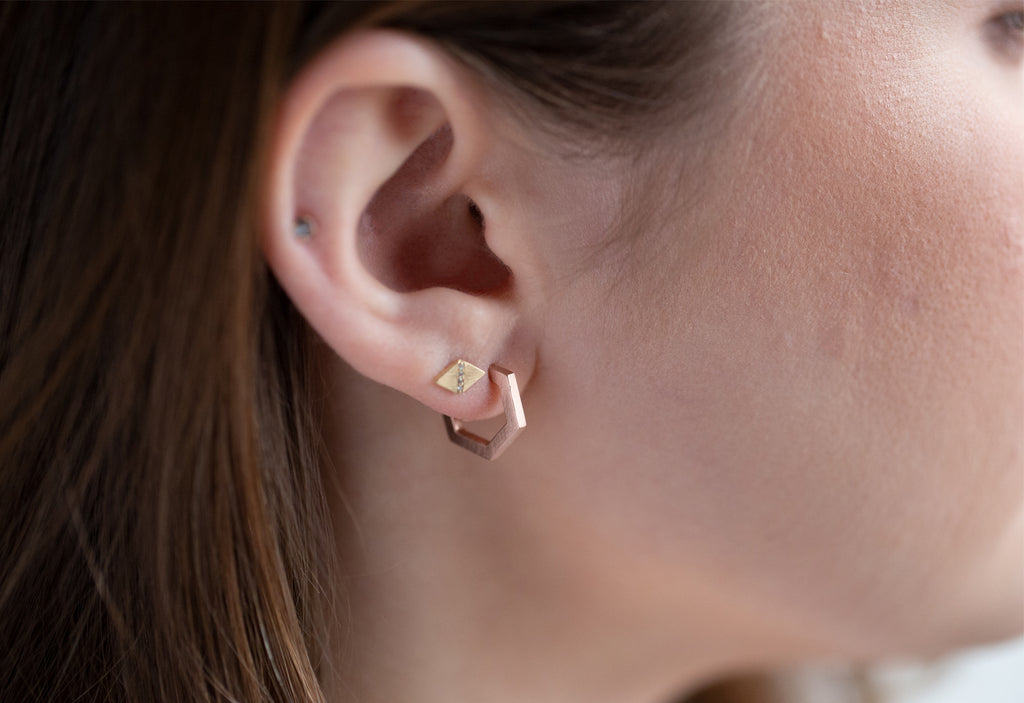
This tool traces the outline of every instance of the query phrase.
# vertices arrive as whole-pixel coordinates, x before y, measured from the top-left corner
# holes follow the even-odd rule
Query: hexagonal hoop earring
[[[493,460],[499,457],[526,426],[525,416],[516,378],[514,373],[496,365],[492,365],[489,369],[490,380],[499,387],[506,420],[505,424],[489,441],[465,429],[461,420],[445,415],[444,420],[449,439],[457,445],[487,460]]]

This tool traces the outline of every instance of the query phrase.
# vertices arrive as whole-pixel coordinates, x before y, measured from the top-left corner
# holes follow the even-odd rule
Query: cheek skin
[[[953,29],[951,4],[864,2],[766,3],[768,42],[757,88],[744,96],[722,137],[703,140],[708,158],[685,146],[684,184],[663,209],[653,206],[604,267],[590,266],[549,300],[542,368],[547,382],[531,388],[531,423],[559,428],[557,444],[537,449],[539,457],[562,456],[554,473],[541,460],[516,478],[545,489],[530,492],[530,510],[558,517],[566,532],[576,535],[597,583],[646,588],[644,602],[658,623],[685,612],[684,628],[703,616],[722,641],[763,643],[771,652],[872,657],[901,653],[918,655],[1021,632],[1024,556],[1024,117],[1021,91],[1005,91],[1007,74],[980,51],[968,52],[965,28]],[[656,169],[647,197],[674,181],[675,170]]]
[[[844,652],[871,656],[901,652],[919,653],[1014,634],[1021,630],[1024,462],[1024,107],[993,75],[994,65],[949,47],[950,37],[921,33],[934,19],[899,15],[890,3],[806,3],[783,24],[760,95],[742,110],[728,143],[716,144],[700,198],[651,250],[618,305],[588,311],[605,332],[587,355],[616,347],[641,374],[622,374],[623,360],[610,353],[589,365],[606,374],[602,437],[630,439],[618,454],[611,440],[587,461],[631,469],[584,477],[593,490],[574,514],[600,513],[589,529],[602,532],[602,543],[651,558],[636,568],[657,571],[676,558],[686,573],[661,573],[665,584],[713,577],[730,602],[764,612]],[[565,414],[584,423],[582,409],[567,407]]]
[[[718,351],[724,361],[711,371],[720,381],[758,389],[753,399],[738,389],[734,404],[710,396],[703,401],[746,422],[747,451],[759,450],[759,464],[770,463],[774,484],[804,495],[815,507],[783,503],[794,510],[784,517],[765,515],[797,554],[831,551],[843,568],[813,562],[807,581],[869,607],[865,621],[921,633],[924,618],[934,624],[933,640],[974,639],[1020,630],[1020,560],[1004,544],[1021,545],[1020,521],[1024,451],[1024,268],[1021,251],[1024,228],[1024,130],[1021,105],[1002,100],[970,72],[990,68],[931,51],[912,25],[858,13],[832,26],[857,27],[857,38],[832,39],[824,21],[799,24],[788,65],[768,91],[773,110],[760,116],[756,145],[735,172],[748,174],[733,191],[731,219],[716,250],[712,272],[735,287],[717,290],[716,319],[744,330],[744,353]],[[709,446],[707,462],[726,466],[743,454]],[[743,475],[730,488],[743,495]]]

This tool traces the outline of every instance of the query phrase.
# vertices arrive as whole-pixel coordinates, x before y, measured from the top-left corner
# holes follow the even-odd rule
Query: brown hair
[[[477,3],[186,5],[0,5],[0,199],[0,701],[271,701],[324,700],[318,676],[330,652],[325,626],[335,617],[331,536],[320,475],[311,354],[314,338],[269,274],[260,256],[256,217],[263,151],[274,106],[291,75],[328,40],[356,25],[387,25],[430,36],[478,71],[526,112],[602,146],[625,141],[631,132],[650,134],[682,108],[697,113],[710,85],[721,83],[718,37],[731,9],[725,3]]]

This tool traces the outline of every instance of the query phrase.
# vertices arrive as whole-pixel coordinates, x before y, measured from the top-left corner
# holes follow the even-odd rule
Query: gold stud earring
[[[489,440],[473,433],[464,428],[462,421],[446,415],[444,421],[449,439],[457,445],[487,460],[497,459],[526,426],[525,416],[516,378],[514,373],[496,365],[491,365],[489,369],[489,378],[499,387],[506,422],[504,426]],[[461,359],[457,359],[434,380],[436,384],[454,393],[463,393],[484,376],[483,370]]]
[[[441,387],[453,393],[463,393],[485,375],[483,370],[464,360],[458,359],[450,365],[435,379],[435,383]]]

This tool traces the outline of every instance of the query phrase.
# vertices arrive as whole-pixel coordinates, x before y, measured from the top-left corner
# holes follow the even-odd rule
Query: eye
[[[1024,9],[1018,10],[1006,13],[997,18],[1005,27],[1008,31],[1019,34],[1024,34]]]
[[[1019,57],[1024,55],[1024,5],[1014,5],[1012,9],[1003,12],[991,18],[986,24],[986,32],[993,45],[1001,52],[1012,57]]]

